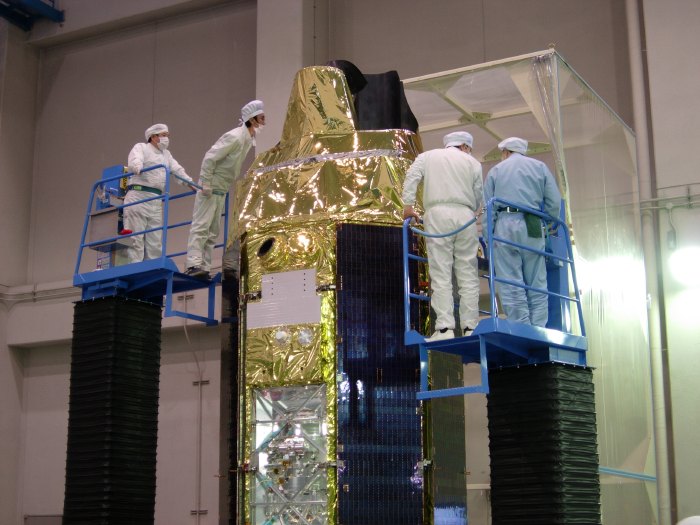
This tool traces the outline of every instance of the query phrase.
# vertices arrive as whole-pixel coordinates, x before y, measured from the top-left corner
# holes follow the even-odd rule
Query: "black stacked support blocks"
[[[161,306],[117,297],[109,297],[76,303],[74,314],[65,494],[63,523],[67,525],[80,524],[103,525],[128,524],[133,525],[152,524],[154,519],[159,382],[161,318]]]
[[[600,488],[598,468],[594,392],[591,369],[554,363],[547,363],[493,371],[489,372],[490,392],[488,399],[493,525],[600,525]]]

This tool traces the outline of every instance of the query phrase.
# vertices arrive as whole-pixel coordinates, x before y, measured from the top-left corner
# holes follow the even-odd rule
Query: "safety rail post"
[[[171,199],[175,200],[175,199],[195,193],[194,191],[181,194],[171,197],[170,194],[170,170],[166,166],[166,174],[165,191],[162,197],[164,202],[162,234],[162,239],[161,246],[163,258],[167,258],[168,254],[166,253],[167,239],[167,233],[169,229],[191,224],[191,221],[184,221],[169,226],[169,204]],[[189,186],[201,190],[201,186],[176,174],[172,174],[175,178],[186,183]]]
[[[113,181],[121,179],[125,177],[132,177],[134,173],[126,173],[102,179],[100,179],[92,184],[91,190],[85,217],[83,228],[81,235],[81,241],[78,248],[75,270],[75,275],[80,274],[80,267],[82,260],[82,253],[85,247],[106,242],[104,239],[100,242],[85,243],[85,238],[90,219],[94,201],[94,197],[97,187]],[[166,166],[160,164],[142,170],[142,173],[160,168],[166,168]],[[131,205],[122,205],[113,207],[116,209],[122,209]],[[159,197],[155,197],[147,200],[154,200]]]
[[[94,196],[98,183],[93,184],[88,202],[85,218],[81,234],[81,238],[78,250],[74,275],[78,275],[80,272],[80,268],[83,250],[85,246],[85,239],[92,209],[94,201]]]
[[[565,239],[568,255],[572,262],[569,266],[569,268],[572,274],[572,279],[576,300],[578,316],[579,316],[579,324],[582,336],[586,338],[585,324],[583,318],[583,313],[579,287],[578,285],[575,267],[573,260],[574,256],[571,241],[569,234],[568,227],[564,223],[563,228],[565,235]]]
[[[489,267],[489,284],[490,294],[491,316],[493,318],[498,316],[495,288],[495,273],[493,261],[493,241],[492,232],[494,225],[493,209],[492,205],[493,199],[486,204],[487,212],[487,223],[486,242]]]
[[[402,230],[402,243],[403,247],[402,254],[403,263],[404,309],[405,333],[410,332],[410,301],[409,297],[410,287],[408,260],[408,252],[409,248],[408,239],[408,226],[412,218],[404,219]]]
[[[402,233],[403,249],[402,255],[403,263],[404,287],[404,304],[405,326],[405,334],[412,333],[410,321],[410,299],[414,299],[428,302],[430,297],[410,292],[409,260],[414,260],[418,262],[427,262],[427,258],[416,255],[410,252],[409,230],[417,231],[410,226],[411,218],[404,220]],[[419,335],[417,329],[415,332]]]
[[[161,246],[161,258],[166,259],[167,236],[168,232],[169,206],[170,177],[170,169],[165,166],[165,191],[163,195],[163,216],[162,223]]]

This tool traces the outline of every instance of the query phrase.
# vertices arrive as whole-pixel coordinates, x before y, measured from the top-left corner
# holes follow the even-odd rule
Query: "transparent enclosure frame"
[[[555,50],[549,50],[403,81],[407,99],[418,120],[420,136],[426,149],[442,147],[442,136],[450,131],[467,130],[475,137],[473,155],[483,163],[484,174],[501,159],[497,144],[506,137],[517,136],[529,141],[528,154],[547,163],[558,183],[566,204],[566,219],[571,229],[589,351],[587,364],[594,368],[603,523],[657,523],[656,473],[651,400],[650,360],[647,327],[645,274],[643,258],[635,140],[633,132],[566,62]],[[488,433],[485,420],[482,429],[467,431]]]

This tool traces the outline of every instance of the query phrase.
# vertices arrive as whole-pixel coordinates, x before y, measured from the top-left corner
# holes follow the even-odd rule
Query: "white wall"
[[[197,179],[203,154],[221,134],[237,125],[241,106],[255,95],[250,73],[255,70],[255,7],[249,3],[229,5],[113,33],[97,38],[47,49],[42,52],[40,69],[29,267],[29,282],[57,281],[71,277],[90,185],[100,177],[103,167],[124,163],[133,144],[144,141],[144,130],[154,122],[165,122],[171,129],[171,152],[193,178]],[[177,206],[172,218],[191,219],[191,201]],[[172,247],[185,248],[186,228],[174,233]]]
[[[188,326],[189,344],[182,328],[164,331],[162,340],[158,429],[156,506],[156,524],[186,523],[190,519],[190,511],[196,508],[197,467],[198,387],[193,384],[200,376],[193,353],[196,353],[203,379],[210,382],[203,387],[202,422],[202,508],[210,512],[200,520],[202,524],[217,523],[218,494],[219,364],[219,328],[203,328],[199,323]],[[63,507],[68,419],[68,403],[70,379],[70,342],[16,350],[22,361],[22,408],[21,445],[14,449],[22,467],[19,476],[18,498],[22,515],[61,514]],[[1,523],[16,523],[8,518]],[[11,373],[14,367],[2,367]],[[8,495],[13,491],[2,491]]]
[[[67,437],[70,363],[70,343],[37,348],[16,350],[22,356],[23,390],[22,444],[21,453],[22,473],[19,491],[22,514],[36,515],[49,514],[62,514],[64,493]]]
[[[0,450],[0,523],[14,524],[17,516],[18,500],[18,494],[17,487],[21,465],[19,452],[21,445],[20,429],[21,425],[22,409],[23,381],[20,357],[17,353],[8,349],[4,342],[0,341],[0,441],[1,445]],[[4,304],[0,304],[0,334],[6,333],[7,327],[7,310]]]
[[[335,0],[330,3],[330,59],[350,59],[365,73],[378,73],[395,68],[403,79],[546,49],[552,44],[574,68],[627,122],[631,122],[631,103],[629,99],[629,64],[626,46],[624,3],[605,0],[532,0],[525,2],[510,0],[446,0],[439,2],[407,2],[400,0]]]
[[[156,524],[188,523],[192,518],[189,511],[196,509],[198,406],[198,387],[192,383],[198,381],[200,369],[203,381],[209,381],[202,389],[202,428],[201,509],[209,511],[200,518],[203,525],[218,523],[219,493],[219,475],[227,476],[227,472],[219,472],[219,454],[220,328],[203,328],[195,329],[190,325],[189,335],[191,344],[187,342],[181,330],[174,330],[165,334],[161,362],[156,501]],[[197,361],[193,356],[194,351],[197,355]]]
[[[25,45],[26,36],[21,30],[8,24],[5,20],[0,20],[0,189],[0,246],[8,248],[0,250],[0,285],[12,286],[26,282],[27,257],[32,179],[33,143],[35,128],[36,79],[37,75],[38,53]]]
[[[230,3],[237,0],[150,0],[146,2],[139,0],[121,0],[117,2],[110,0],[58,0],[55,7],[64,12],[64,22],[59,24],[46,20],[40,20],[33,27],[30,36],[31,43],[41,46],[48,46],[106,33],[118,29],[197,10],[210,6]]]
[[[328,8],[329,0],[286,0],[282,2],[275,0],[258,0],[257,4],[256,97],[265,102],[266,126],[263,134],[256,138],[256,151],[261,152],[272,147],[279,141],[286,116],[289,99],[289,91],[297,71],[304,67],[321,64],[328,62]]]
[[[78,1],[66,0],[61,7],[83,9],[86,33],[63,30],[59,45],[32,35],[40,50],[23,45],[26,35],[0,21],[0,154],[0,212],[2,219],[0,261],[0,391],[0,523],[20,525],[25,514],[62,514],[73,301],[80,297],[70,285],[89,186],[106,166],[123,163],[133,143],[143,141],[143,130],[155,121],[165,121],[172,130],[172,152],[196,180],[203,154],[222,133],[237,125],[242,104],[254,97],[256,12],[253,0],[232,2],[174,1],[148,2],[148,9],[160,9],[157,21],[144,22],[152,13],[130,20],[122,9],[144,13],[144,2],[97,2],[105,9],[93,11]],[[195,459],[197,409],[196,362],[182,331],[182,319],[164,319],[159,431],[156,523],[188,523],[195,505],[196,468]],[[219,328],[192,327],[190,335],[209,384],[204,387],[202,490],[202,508],[209,510],[200,523],[218,523],[219,493]],[[205,4],[220,4],[164,19],[162,13],[173,13],[166,4],[192,9]],[[191,201],[175,210],[183,220],[191,217]],[[175,238],[183,249],[186,231]],[[107,13],[115,18],[103,25],[101,17]],[[87,266],[94,264],[95,253],[87,254]],[[77,35],[91,33],[91,39],[73,40]],[[90,30],[90,24],[99,24],[99,31]]]
[[[673,222],[677,232],[678,247],[700,246],[699,205],[685,206],[688,193],[693,201],[700,201],[700,176],[695,159],[698,139],[700,72],[695,65],[697,52],[700,47],[700,34],[696,29],[700,24],[700,3],[692,0],[673,0],[663,3],[647,0],[643,3],[646,27],[647,51],[656,176],[659,196],[663,198],[658,204],[662,206],[659,249],[663,256],[668,352],[675,460],[678,519],[700,514],[700,500],[696,497],[700,492],[700,456],[697,452],[700,423],[700,390],[696,387],[700,381],[700,324],[697,319],[700,308],[700,288],[689,288],[678,283],[671,275],[667,264],[670,253],[666,241],[671,227],[668,210],[673,207]],[[697,267],[697,259],[690,262]]]

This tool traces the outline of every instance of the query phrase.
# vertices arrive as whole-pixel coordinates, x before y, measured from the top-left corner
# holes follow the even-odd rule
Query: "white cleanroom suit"
[[[471,147],[471,135],[465,132],[457,132],[444,137],[445,148],[427,151],[418,156],[407,172],[402,197],[405,204],[412,206],[415,201],[418,184],[423,179],[423,205],[425,209],[424,221],[425,231],[429,233],[447,233],[457,229],[473,219],[482,202],[482,169],[480,163],[469,154],[453,146],[462,144],[450,142],[450,136],[464,134],[469,140],[463,143]],[[454,269],[460,300],[459,314],[463,329],[474,329],[478,321],[478,307],[479,285],[477,262],[478,239],[477,226],[473,224],[456,235],[442,238],[427,238],[429,269],[432,291],[431,304],[437,316],[435,325],[436,331],[455,328],[453,295],[452,290],[452,273]]]
[[[202,188],[195,197],[192,223],[188,241],[188,248],[186,266],[188,273],[199,276],[206,276],[211,269],[213,249],[220,231],[221,215],[225,205],[226,194],[234,182],[240,175],[242,163],[250,149],[254,144],[254,139],[245,123],[249,120],[263,115],[263,105],[261,101],[252,101],[242,108],[242,124],[221,136],[205,155],[201,166],[199,182]],[[252,128],[259,129],[262,125],[256,121]]]
[[[167,149],[160,149],[152,143],[137,143],[132,149],[128,157],[128,167],[129,171],[136,174],[128,179],[128,190],[123,204],[128,204],[161,195],[165,188],[165,170],[160,168],[141,173],[144,169],[161,164],[167,166],[172,173],[192,182],[182,166],[176,161]],[[133,232],[162,227],[163,223],[162,214],[162,200],[156,199],[124,208],[124,228]],[[128,263],[161,257],[162,251],[161,241],[162,231],[159,230],[132,237],[132,246],[127,249]],[[186,185],[186,183],[176,179],[179,184]]]
[[[500,150],[511,151],[510,156],[489,170],[484,186],[484,201],[488,202],[493,196],[516,204],[516,210],[498,203],[494,205],[496,220],[493,235],[539,250],[544,250],[545,241],[540,227],[538,236],[528,236],[525,214],[517,210],[517,204],[542,211],[558,219],[562,196],[546,163],[526,156],[527,144],[523,139],[509,138],[499,144]],[[545,260],[543,256],[521,248],[494,241],[493,250],[493,262],[496,276],[541,289],[547,289]],[[548,318],[548,295],[514,286],[497,283],[499,296],[508,319],[537,326],[545,326]]]

